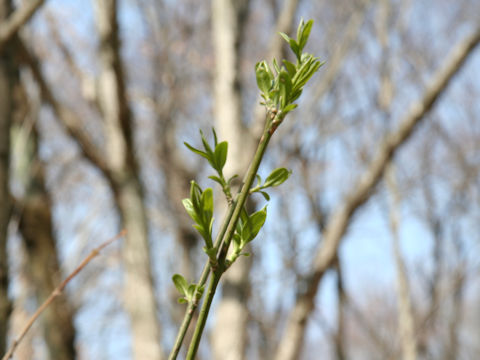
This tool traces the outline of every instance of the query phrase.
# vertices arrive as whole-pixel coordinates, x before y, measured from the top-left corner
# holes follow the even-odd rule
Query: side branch
[[[314,308],[315,297],[321,280],[324,274],[334,263],[342,237],[346,232],[354,214],[370,197],[377,184],[381,179],[388,164],[396,152],[413,134],[416,127],[425,117],[440,96],[446,89],[453,76],[459,71],[467,58],[480,42],[480,27],[476,32],[458,44],[454,49],[443,65],[435,74],[432,81],[425,91],[422,99],[414,103],[407,114],[400,123],[399,128],[387,136],[378,148],[377,152],[367,169],[344,202],[337,207],[326,227],[322,245],[316,255],[312,271],[307,283],[306,289],[297,299],[294,307],[290,314],[275,360],[292,360],[298,358],[304,336],[308,318]]]
[[[55,298],[62,294],[63,291],[67,284],[94,258],[99,255],[100,251],[113,242],[124,236],[127,230],[122,230],[121,232],[112,238],[106,241],[99,246],[92,250],[89,254],[72,273],[63,280],[60,285],[56,287],[50,295],[40,307],[36,311],[31,317],[26,324],[22,330],[19,335],[13,342],[6,354],[2,358],[2,360],[8,360],[12,358],[14,352],[29,330],[33,324],[36,320],[47,307],[53,302]]]

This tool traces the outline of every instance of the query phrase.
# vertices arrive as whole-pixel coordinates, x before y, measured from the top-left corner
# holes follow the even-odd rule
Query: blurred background
[[[473,0],[263,0],[94,0],[0,0],[0,354],[4,352],[34,311],[90,251],[125,228],[128,234],[108,247],[81,272],[35,324],[14,355],[18,359],[167,359],[186,306],[177,303],[178,295],[170,277],[179,272],[191,282],[197,281],[207,257],[180,200],[188,196],[192,178],[203,187],[215,187],[207,163],[184,148],[183,141],[199,147],[199,128],[210,137],[214,125],[220,141],[229,140],[228,175],[244,174],[261,133],[264,115],[255,81],[254,64],[264,59],[293,59],[278,31],[294,35],[300,18],[315,20],[306,50],[326,62],[307,86],[298,103],[275,134],[259,171],[263,179],[277,166],[292,169],[292,175],[281,187],[270,190],[267,223],[251,247],[252,256],[240,258],[223,278],[199,352],[198,359],[407,359],[480,359],[480,48],[480,2]],[[218,200],[215,227],[220,223],[225,205]],[[261,208],[267,202],[259,195],[251,206]]]

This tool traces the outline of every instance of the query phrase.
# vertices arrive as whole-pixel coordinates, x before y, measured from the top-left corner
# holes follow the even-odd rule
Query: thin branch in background
[[[463,309],[462,305],[465,294],[465,287],[468,275],[466,254],[459,231],[454,231],[454,251],[458,259],[452,275],[451,284],[452,292],[449,294],[453,294],[451,314],[449,318],[447,327],[448,331],[446,341],[445,349],[443,352],[443,358],[444,360],[461,358],[461,342],[459,334],[463,317]]]
[[[333,335],[333,340],[335,348],[335,358],[338,360],[344,360],[348,358],[347,350],[348,348],[346,332],[345,326],[346,324],[345,318],[346,296],[343,271],[340,260],[341,259],[337,258],[334,266],[336,273],[337,301],[337,327],[336,331]]]
[[[53,112],[67,132],[77,143],[86,159],[87,159],[94,165],[99,168],[104,175],[110,180],[111,176],[110,172],[104,160],[102,151],[94,144],[87,134],[82,128],[82,122],[74,112],[57,101],[52,91],[43,74],[39,61],[31,51],[27,47],[23,41],[19,39],[17,42],[21,59],[29,66],[41,92],[42,99],[51,107]]]
[[[2,360],[6,360],[11,359],[16,349],[29,330],[37,319],[48,306],[53,302],[55,298],[62,294],[63,290],[70,281],[83,270],[88,263],[100,253],[104,248],[125,235],[127,230],[122,230],[121,232],[112,238],[106,241],[96,248],[92,250],[89,254],[71,274],[67,276],[64,280],[51,294],[30,318],[17,338],[15,339],[5,355],[3,356]]]
[[[411,297],[411,293],[406,266],[400,246],[399,225],[400,227],[400,196],[396,176],[395,165],[390,162],[386,175],[386,179],[387,187],[391,195],[391,201],[389,214],[391,231],[393,240],[393,255],[395,260],[397,280],[398,316],[398,326],[401,344],[402,359],[407,360],[415,360],[418,356],[417,345],[415,333],[415,323]]]
[[[72,32],[65,29],[65,24],[60,25],[52,12],[47,11],[44,18],[46,18],[50,36],[63,57],[70,72],[78,81],[81,87],[81,93],[83,98],[99,113],[101,113],[100,104],[99,105],[97,84],[95,78],[91,76],[78,65],[72,52],[63,40],[59,31],[60,26],[64,35],[67,30],[71,40],[74,35],[70,35]]]
[[[369,10],[370,0],[366,0],[360,4],[360,5],[349,18],[347,24],[346,22],[345,30],[339,42],[335,46],[331,56],[328,60],[328,64],[321,80],[317,84],[314,90],[314,96],[310,97],[310,102],[306,104],[306,108],[313,108],[318,101],[322,99],[327,92],[332,88],[332,85],[341,69],[347,56],[351,50],[360,33],[359,30],[367,16],[367,11]],[[313,122],[315,118],[311,117],[307,121],[307,125]]]
[[[4,23],[0,25],[0,54],[7,43],[19,30],[35,13],[43,4],[46,0],[33,0],[29,1],[26,1],[24,6],[14,12]]]

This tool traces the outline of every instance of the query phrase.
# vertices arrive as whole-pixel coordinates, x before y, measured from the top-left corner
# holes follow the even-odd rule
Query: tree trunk
[[[11,310],[11,304],[8,294],[9,277],[8,270],[7,241],[8,226],[11,208],[10,203],[8,182],[9,178],[10,136],[10,129],[12,113],[12,90],[15,80],[15,71],[9,49],[5,49],[0,55],[0,162],[0,267],[0,354],[5,354],[6,347],[8,327]],[[8,16],[11,10],[11,0],[2,0],[0,3],[0,22],[4,21]]]
[[[216,67],[214,82],[215,98],[215,115],[217,131],[221,141],[225,140],[229,142],[228,159],[224,171],[227,178],[235,174],[242,176],[253,154],[254,145],[248,136],[242,121],[241,86],[239,78],[239,55],[240,39],[248,8],[249,0],[213,0],[212,5],[213,39],[215,51]],[[225,360],[244,359],[247,340],[248,307],[249,275],[251,264],[251,258],[241,258],[224,274],[222,297],[216,312],[216,322],[212,338],[212,353],[214,359]]]
[[[25,243],[26,252],[28,257],[27,270],[30,274],[39,304],[43,303],[61,281],[61,273],[56,249],[51,208],[51,199],[45,187],[44,172],[44,166],[37,155],[37,135],[35,129],[30,136],[31,146],[26,145],[27,151],[22,155],[28,157],[27,161],[30,165],[30,175],[25,196],[22,200],[22,209],[19,228]],[[62,294],[46,309],[42,317],[42,323],[45,339],[49,353],[49,359],[56,360],[72,360],[76,358],[76,354],[74,345],[75,333],[73,322],[74,313],[65,294]]]
[[[125,267],[125,276],[124,297],[125,307],[131,322],[133,358],[137,360],[163,359],[163,353],[160,343],[160,330],[157,318],[157,308],[151,270],[146,211],[143,201],[143,190],[134,151],[132,128],[132,118],[126,94],[125,79],[121,63],[117,16],[117,2],[113,0],[97,0],[95,4],[97,26],[100,37],[99,53],[101,65],[101,72],[99,80],[99,101],[105,122],[106,152],[106,161],[109,172],[109,179],[122,222],[127,231],[126,239],[123,250],[123,259]]]

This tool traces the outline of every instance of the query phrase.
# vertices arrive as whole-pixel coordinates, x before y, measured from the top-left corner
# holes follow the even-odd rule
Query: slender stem
[[[195,357],[206,322],[213,298],[218,284],[221,276],[221,272],[220,269],[215,272],[210,280],[209,286],[207,292],[206,297],[202,305],[197,323],[194,334],[187,353],[186,360],[193,360]]]
[[[175,360],[177,357],[189,326],[190,324],[196,309],[198,306],[199,299],[198,288],[204,285],[208,278],[210,271],[210,259],[208,259],[204,266],[203,270],[194,295],[194,300],[189,303],[180,327],[173,347],[167,360]],[[224,220],[215,241],[214,246],[217,250],[220,247],[221,243],[233,214],[235,206],[235,202],[229,207],[227,215]]]
[[[254,181],[261,162],[270,139],[273,133],[270,127],[266,128],[258,146],[253,160],[245,177],[242,189],[237,198],[232,217],[228,225],[220,250],[218,257],[218,267],[214,272],[210,282],[206,297],[203,303],[192,340],[190,344],[186,359],[193,360],[196,354],[205,325],[213,298],[215,294],[218,283],[225,269],[225,261],[232,238],[238,221],[252,185]]]

